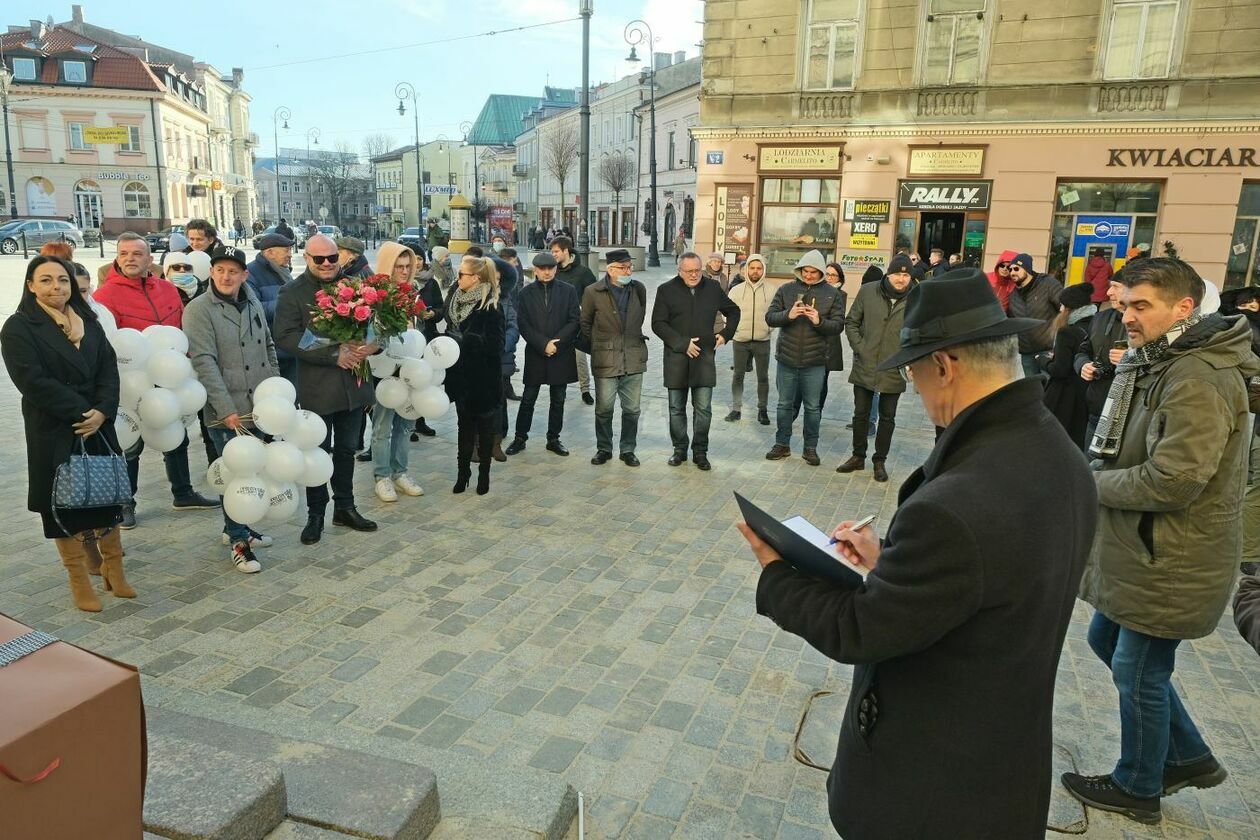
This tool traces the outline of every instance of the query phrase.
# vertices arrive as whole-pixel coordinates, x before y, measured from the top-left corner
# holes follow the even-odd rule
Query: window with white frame
[[[87,82],[86,63],[81,61],[62,61],[63,77],[65,82],[82,84]]]
[[[280,180],[280,192],[285,193],[289,193],[289,182],[286,180]]]
[[[929,85],[946,85],[973,84],[979,81],[981,68],[981,45],[987,0],[928,0],[928,18],[925,24],[925,35],[921,60],[922,82]]]
[[[36,60],[32,58],[23,58],[15,57],[13,60],[13,78],[17,81],[32,81],[36,79]]]
[[[79,121],[67,122],[69,137],[70,149],[77,151],[91,151],[92,149],[85,143],[83,135],[83,130],[86,123]]]
[[[857,41],[861,0],[809,0],[809,23],[807,28],[804,71],[805,87],[812,90],[849,89],[853,87],[856,71]]]
[[[1180,0],[1113,0],[1104,70],[1105,79],[1132,79],[1163,78],[1169,75]]]
[[[140,127],[136,125],[126,125],[128,132],[128,138],[127,142],[120,144],[118,148],[119,152],[133,152],[137,153],[141,151],[140,142],[141,142],[140,131]]]
[[[128,182],[123,189],[124,207],[124,215],[129,218],[145,218],[152,216],[151,209],[150,194],[148,188],[140,182]]]

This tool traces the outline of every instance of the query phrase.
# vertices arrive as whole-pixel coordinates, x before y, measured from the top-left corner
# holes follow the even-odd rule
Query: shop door
[[[99,227],[102,216],[101,196],[99,192],[92,192],[82,188],[75,190],[75,197],[76,211],[75,216],[78,227],[82,230],[94,229]]]
[[[955,253],[962,253],[964,237],[965,213],[959,212],[922,212],[920,216],[919,233],[917,249],[925,263],[932,248],[940,248],[946,256]]]
[[[1083,281],[1086,264],[1093,252],[1101,250],[1111,263],[1114,271],[1124,264],[1124,256],[1129,249],[1134,220],[1132,216],[1106,215],[1076,215],[1073,224],[1073,235],[1066,285]]]
[[[609,245],[609,211],[600,209],[598,212],[598,246],[603,247]]]

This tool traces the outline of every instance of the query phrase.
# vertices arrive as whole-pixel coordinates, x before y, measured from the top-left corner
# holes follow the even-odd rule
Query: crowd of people
[[[1147,823],[1160,820],[1160,797],[1227,778],[1171,683],[1179,643],[1213,633],[1232,594],[1240,632],[1260,651],[1260,418],[1260,293],[1247,288],[1225,300],[1186,263],[1168,258],[1137,257],[1116,271],[1091,263],[1087,282],[1065,287],[1024,253],[1005,251],[988,275],[934,252],[926,265],[901,252],[866,272],[850,303],[843,268],[815,250],[801,256],[788,283],[770,283],[766,258],[752,253],[731,278],[720,254],[679,253],[676,273],[650,297],[626,249],[610,250],[597,277],[562,233],[530,260],[531,283],[516,251],[498,240],[488,255],[475,245],[453,262],[447,249],[384,244],[369,265],[362,240],[315,235],[306,241],[303,272],[292,274],[293,242],[277,232],[263,237],[254,259],[220,241],[212,224],[195,219],[158,266],[141,236],[124,233],[99,289],[62,243],[30,261],[20,304],[0,333],[4,361],[21,396],[29,467],[28,502],[63,560],[77,608],[101,610],[91,574],[118,597],[136,596],[123,572],[120,530],[136,527],[135,504],[58,511],[50,493],[56,470],[75,451],[118,452],[119,367],[108,336],[117,327],[179,326],[208,399],[199,422],[208,463],[239,433],[254,432],[252,394],[262,381],[277,374],[295,382],[298,405],[323,417],[333,468],[329,484],[307,488],[303,545],[321,541],[330,500],[331,524],[364,532],[379,527],[355,507],[355,457],[372,462],[375,495],[388,504],[425,492],[408,474],[409,445],[435,430],[380,404],[360,365],[382,349],[378,342],[305,342],[320,287],[342,276],[381,275],[412,286],[427,306],[415,325],[430,340],[449,335],[461,350],[443,383],[456,412],[455,493],[489,491],[491,466],[526,450],[539,395],[548,389],[546,451],[564,458],[565,395],[573,383],[594,411],[595,467],[613,460],[638,468],[638,427],[650,332],[659,340],[673,466],[712,470],[709,450],[718,350],[732,345],[728,423],[742,422],[746,374],[756,375],[756,420],[775,429],[767,460],[790,458],[796,421],[802,419],[801,459],[815,467],[829,373],[847,369],[853,392],[852,450],[837,472],[863,472],[869,451],[874,481],[886,482],[899,402],[912,386],[937,430],[936,448],[901,488],[899,508],[884,537],[848,519],[831,534],[839,556],[866,575],[857,588],[824,583],[796,569],[745,525],[740,526],[762,565],[756,609],[838,661],[858,664],[832,776],[831,818],[846,837],[920,836],[928,825],[948,836],[1035,837],[1045,830],[1054,676],[1075,597],[1095,607],[1087,642],[1112,673],[1119,694],[1120,758],[1110,774],[1064,774],[1062,784],[1081,802]],[[175,511],[217,509],[221,503],[192,489],[187,440],[163,456]],[[261,571],[255,550],[273,542],[223,513],[222,537],[239,572]],[[1014,530],[990,511],[996,497],[1039,511]],[[901,800],[906,785],[940,794],[908,808]],[[125,453],[134,497],[142,443]],[[525,343],[522,394],[512,388],[519,342]],[[777,400],[771,420],[768,375],[773,351]]]

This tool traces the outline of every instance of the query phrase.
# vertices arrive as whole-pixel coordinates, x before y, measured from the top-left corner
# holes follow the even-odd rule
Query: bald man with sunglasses
[[[355,371],[359,364],[378,349],[377,345],[353,342],[301,348],[302,340],[310,324],[316,293],[323,285],[333,282],[341,273],[337,244],[330,238],[321,234],[307,240],[305,250],[306,270],[281,289],[276,306],[273,331],[276,345],[297,359],[298,401],[300,407],[318,413],[328,426],[328,434],[322,446],[332,455],[334,471],[330,482],[334,507],[333,523],[359,531],[375,531],[378,525],[359,514],[355,507],[353,493],[354,454],[362,435],[364,407],[375,402],[374,389],[370,378],[359,380]],[[301,543],[309,545],[320,541],[329,495],[328,486],[322,485],[307,489],[308,521],[301,535]]]

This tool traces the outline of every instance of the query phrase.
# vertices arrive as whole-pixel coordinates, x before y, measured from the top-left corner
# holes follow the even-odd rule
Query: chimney
[[[660,70],[669,67],[671,64],[671,57],[670,53],[664,52],[657,52],[653,54],[653,65],[655,70]]]
[[[81,26],[85,21],[83,11],[83,5],[76,4],[72,6],[72,22]]]
[[[234,87],[238,88],[242,87],[244,74],[243,68],[232,68],[232,79]]]
[[[674,54],[673,60],[674,66],[685,62],[686,58],[686,51],[676,51]]]
[[[37,42],[42,41],[46,31],[45,25],[41,20],[31,19],[29,29],[33,40]]]

